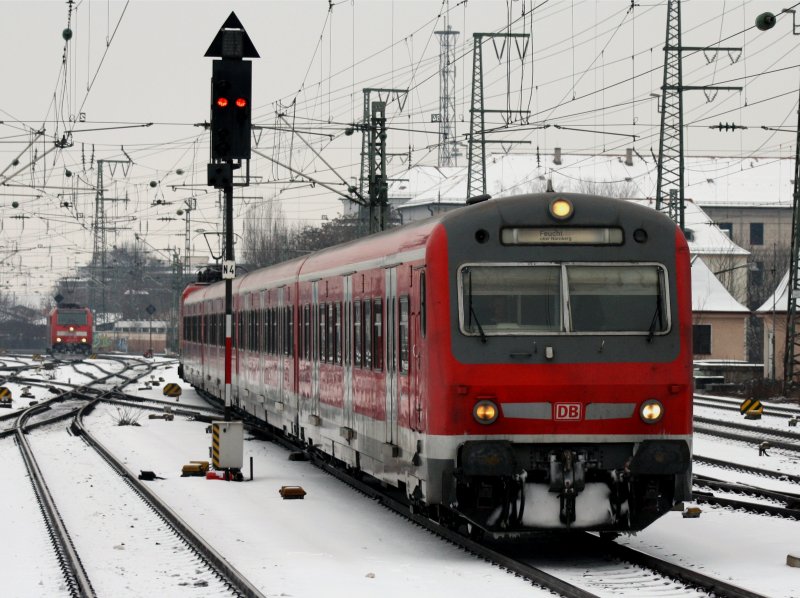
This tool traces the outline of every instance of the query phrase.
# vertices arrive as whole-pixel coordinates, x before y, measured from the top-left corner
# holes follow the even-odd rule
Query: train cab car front
[[[432,386],[436,409],[453,415],[435,427],[436,433],[457,441],[451,505],[465,518],[491,531],[518,531],[562,528],[619,531],[640,530],[687,497],[691,487],[691,317],[689,253],[684,236],[670,219],[648,207],[614,199],[574,194],[541,194],[479,204],[466,209],[475,217],[447,220],[447,287],[440,290],[450,298],[438,321],[449,321],[452,361],[436,364],[441,376]]]

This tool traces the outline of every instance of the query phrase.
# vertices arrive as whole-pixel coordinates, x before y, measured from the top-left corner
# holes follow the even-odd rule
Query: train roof
[[[249,272],[234,279],[233,284],[234,293],[254,291],[263,288],[263,273],[268,272],[271,284],[291,284],[306,274],[310,275],[339,268],[344,264],[374,263],[377,267],[382,259],[388,266],[393,256],[425,247],[433,231],[440,225],[447,227],[476,221],[480,222],[489,217],[498,218],[502,221],[520,221],[535,204],[548,205],[552,200],[561,197],[576,201],[591,200],[593,208],[609,210],[625,206],[625,210],[641,219],[675,227],[667,216],[648,207],[624,200],[576,193],[554,193],[550,192],[494,198],[440,214],[427,219],[357,239],[312,253],[302,257]],[[199,293],[187,290],[183,295],[190,303],[224,297],[224,284],[220,282],[203,287],[198,286]]]

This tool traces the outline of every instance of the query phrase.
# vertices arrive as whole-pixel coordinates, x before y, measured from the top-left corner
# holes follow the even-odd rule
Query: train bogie
[[[493,200],[277,266],[255,271],[235,280],[232,396],[235,406],[336,460],[404,491],[419,507],[499,533],[556,528],[580,528],[619,531],[641,529],[689,494],[691,474],[691,327],[688,248],[681,232],[667,218],[644,206],[593,196],[544,194]],[[183,296],[182,372],[191,383],[221,398],[224,378],[224,286],[219,284],[192,287]]]

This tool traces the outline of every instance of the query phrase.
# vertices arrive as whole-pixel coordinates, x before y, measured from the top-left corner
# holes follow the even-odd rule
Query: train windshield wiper
[[[656,324],[658,321],[659,330],[663,330],[663,318],[662,295],[662,287],[660,274],[657,270],[657,284],[656,307],[650,325],[647,338],[647,342],[652,342],[656,328]]]
[[[471,319],[474,319],[476,325],[480,334],[481,342],[485,344],[487,342],[487,338],[480,324],[476,315],[471,301],[469,307],[471,315]]]
[[[468,323],[468,327],[470,330],[473,318],[480,334],[480,338],[483,345],[488,341],[482,327],[479,322],[473,306],[472,279],[472,270],[469,271],[468,306],[469,318]]]

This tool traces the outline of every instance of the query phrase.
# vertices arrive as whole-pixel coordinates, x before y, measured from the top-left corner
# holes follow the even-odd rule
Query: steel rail
[[[596,595],[527,563],[522,562],[454,531],[426,517],[413,512],[411,506],[386,494],[381,490],[353,477],[330,464],[326,459],[315,453],[309,453],[311,461],[323,470],[369,497],[434,534],[490,562],[495,563],[513,573],[529,579],[535,584],[570,598],[589,598]],[[593,539],[586,542],[594,542],[599,553],[607,555],[610,550],[618,558],[686,584],[701,588],[717,596],[735,598],[769,598],[763,595],[741,588],[718,579],[595,536],[585,531],[585,536]],[[264,433],[270,439],[290,450],[305,451],[306,447],[274,433],[261,422],[245,415],[245,425]],[[200,391],[201,395],[212,403],[217,403],[217,398]]]
[[[409,519],[419,526],[480,558],[503,567],[511,573],[524,577],[540,587],[559,593],[566,598],[599,598],[598,596],[553,575],[537,567],[517,560],[454,531],[428,518],[415,513],[408,505],[359,480],[355,479],[331,465],[313,453],[310,458],[316,466],[402,516]]]
[[[72,596],[84,598],[92,598],[96,596],[93,588],[64,524],[30,447],[25,436],[24,427],[27,416],[23,413],[18,421],[18,425],[15,431],[17,444],[20,449],[25,465],[30,475],[31,482],[52,540],[56,554]],[[27,411],[33,412],[35,408]]]
[[[645,553],[630,547],[597,537],[587,532],[584,537],[588,538],[587,543],[595,543],[598,550],[604,550],[618,558],[656,571],[664,575],[710,592],[717,596],[732,598],[770,598],[761,594],[742,588],[721,580],[682,566]]]
[[[704,424],[730,428],[750,432],[757,434],[771,435],[782,438],[800,442],[800,433],[772,428],[762,427],[744,423],[715,420],[711,418],[697,416],[693,419],[701,424]]]
[[[722,468],[737,470],[779,480],[783,480],[798,484],[800,484],[800,476],[790,474],[777,471],[767,470],[757,467],[740,464],[694,454],[693,459],[694,461]]]
[[[758,444],[764,441],[769,442],[771,448],[778,448],[790,451],[800,452],[800,444],[796,444],[788,443],[763,437],[759,438],[733,432],[711,428],[707,426],[694,424],[694,433],[699,432],[723,438],[745,442]]]
[[[84,427],[82,420],[84,415],[92,410],[102,398],[96,398],[82,408],[76,415],[72,425],[72,432],[79,436],[101,456],[123,479],[173,530],[178,537],[202,560],[206,562],[219,578],[226,581],[233,591],[248,598],[266,598],[263,594],[241,573],[196,532],[174,511],[169,507],[149,488],[144,484],[120,461]]]

